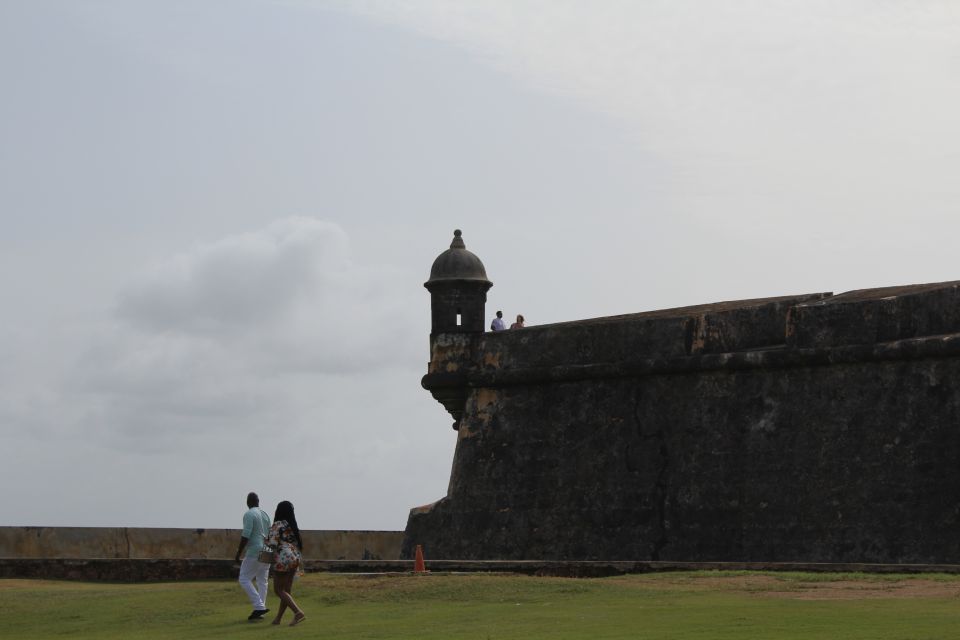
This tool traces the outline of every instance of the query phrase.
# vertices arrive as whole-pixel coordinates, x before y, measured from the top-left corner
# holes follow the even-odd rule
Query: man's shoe
[[[253,610],[251,614],[248,617],[248,621],[254,621],[261,620],[266,613],[270,611],[270,609],[265,609],[261,610]]]

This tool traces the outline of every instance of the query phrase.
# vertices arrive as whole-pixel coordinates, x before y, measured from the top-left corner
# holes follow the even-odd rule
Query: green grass
[[[369,576],[312,574],[296,582],[294,594],[309,616],[307,621],[294,629],[245,622],[249,607],[235,582],[192,582],[132,585],[0,579],[0,636],[7,638],[248,638],[273,637],[385,639],[389,638],[486,639],[586,638],[703,639],[939,639],[960,637],[960,577],[937,575],[903,576],[848,574],[785,574],[692,572],[625,576],[605,579],[575,579],[485,575]],[[275,609],[278,601],[271,592],[268,606]]]

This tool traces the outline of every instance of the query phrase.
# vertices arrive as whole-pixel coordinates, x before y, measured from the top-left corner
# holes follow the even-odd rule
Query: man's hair
[[[497,317],[502,317],[503,313],[501,310],[498,310],[496,313]]]
[[[250,507],[259,506],[259,499],[258,495],[254,492],[250,492],[247,497],[247,506]]]

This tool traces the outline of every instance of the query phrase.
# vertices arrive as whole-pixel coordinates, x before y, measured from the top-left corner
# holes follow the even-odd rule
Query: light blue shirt
[[[264,537],[268,534],[271,524],[270,518],[263,510],[258,507],[253,507],[243,514],[243,524],[242,537],[247,538],[248,542],[245,549],[245,557],[249,558],[257,556],[264,544]]]

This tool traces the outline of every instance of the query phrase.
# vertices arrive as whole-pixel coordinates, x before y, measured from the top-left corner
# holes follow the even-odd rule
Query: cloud
[[[423,359],[408,336],[422,333],[405,295],[418,280],[400,270],[381,265],[354,263],[346,233],[338,225],[306,217],[279,220],[263,228],[195,247],[133,276],[118,296],[115,321],[99,330],[66,377],[74,404],[83,407],[76,434],[101,438],[121,448],[168,448],[183,439],[228,434],[242,438],[281,427],[286,433],[301,428],[306,415],[316,416],[320,397],[337,405],[336,390],[344,376],[371,376],[392,368],[404,369]]]
[[[134,278],[119,296],[117,315],[122,324],[160,340],[205,343],[241,353],[252,363],[272,370],[285,367],[329,373],[341,373],[390,366],[412,354],[402,336],[415,329],[415,317],[407,305],[408,293],[417,279],[403,271],[383,265],[354,263],[346,233],[336,224],[305,217],[293,217],[277,221],[262,229],[225,238],[171,258]]]
[[[118,296],[115,316],[92,335],[50,399],[62,420],[47,416],[43,430],[29,437],[56,435],[64,468],[78,469],[92,455],[104,456],[96,472],[77,481],[86,490],[125,506],[123,516],[146,526],[203,526],[206,521],[232,522],[230,503],[213,505],[216,514],[203,514],[197,525],[197,506],[212,495],[229,498],[254,488],[271,501],[292,499],[308,513],[309,527],[400,527],[415,494],[434,495],[436,483],[427,470],[407,468],[410,455],[448,460],[450,453],[444,442],[423,437],[448,422],[418,386],[422,363],[423,333],[407,301],[411,292],[422,298],[421,279],[389,266],[366,263],[354,258],[346,232],[338,226],[310,218],[291,218],[191,249],[133,276]],[[139,496],[162,502],[193,504],[190,514],[168,514],[159,522]],[[111,486],[110,475],[120,474],[127,486],[122,490]],[[71,514],[69,524],[87,522],[84,515]],[[218,304],[228,306],[233,313],[219,313]],[[421,412],[437,420],[416,420]],[[346,479],[350,488],[337,490]],[[24,451],[37,448],[26,441]]]
[[[299,301],[312,295],[327,293],[328,288],[351,276],[346,235],[338,225],[308,218],[289,218],[276,222],[261,230],[228,237],[174,257],[156,266],[134,279],[120,295],[118,313],[122,319],[141,329],[204,335],[246,330],[266,322],[275,322],[289,312]]]

